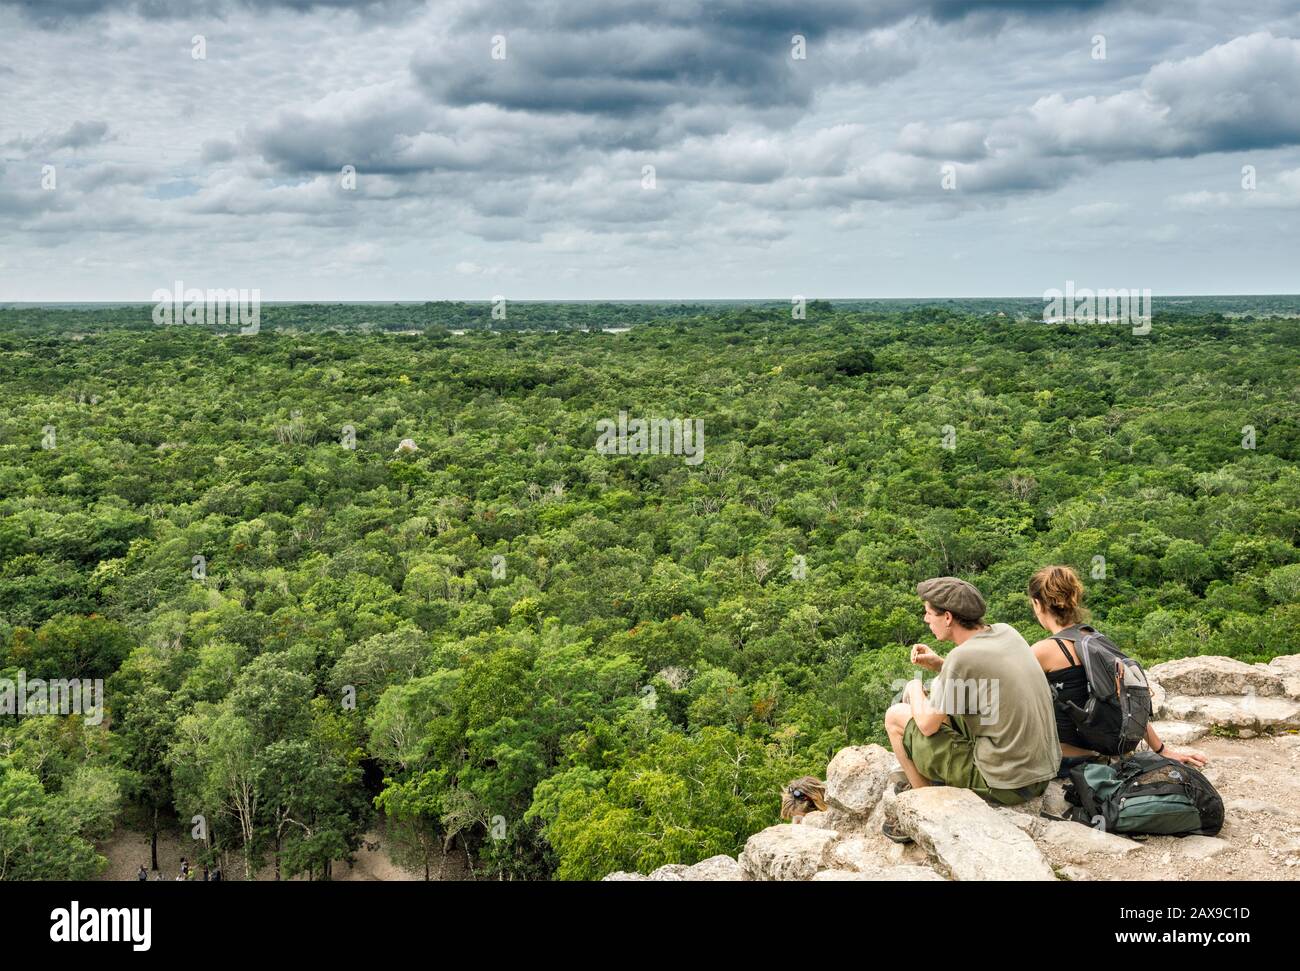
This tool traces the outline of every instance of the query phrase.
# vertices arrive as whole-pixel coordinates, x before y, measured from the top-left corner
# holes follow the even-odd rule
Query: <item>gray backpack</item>
[[[1055,698],[1055,704],[1074,724],[1089,748],[1106,755],[1125,755],[1133,751],[1143,738],[1152,715],[1151,691],[1144,671],[1138,662],[1126,656],[1111,640],[1088,625],[1075,625],[1057,632],[1054,637],[1069,658],[1060,638],[1074,640],[1076,652],[1085,671],[1088,685],[1088,698],[1082,707],[1062,698]]]

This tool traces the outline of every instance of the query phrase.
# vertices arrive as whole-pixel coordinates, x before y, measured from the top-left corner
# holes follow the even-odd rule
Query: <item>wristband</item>
[[[1162,743],[1159,749],[1154,750],[1154,754],[1160,754],[1165,748],[1167,743],[1162,741]]]

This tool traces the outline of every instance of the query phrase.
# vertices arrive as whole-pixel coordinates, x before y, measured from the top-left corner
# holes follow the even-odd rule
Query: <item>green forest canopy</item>
[[[1058,561],[1080,569],[1097,624],[1145,663],[1202,653],[1259,661],[1287,652],[1300,620],[1298,338],[1295,297],[1172,300],[1145,337],[1115,325],[1048,326],[1032,320],[1038,301],[812,302],[803,321],[785,305],[517,304],[499,327],[482,304],[267,306],[255,336],[151,325],[148,307],[0,309],[0,676],[106,678],[107,718],[0,716],[0,879],[88,878],[104,867],[93,845],[118,823],[209,827],[196,859],[245,850],[249,865],[323,877],[382,816],[406,863],[424,867],[454,840],[491,876],[585,878],[738,852],[749,834],[776,821],[781,782],[824,765],[845,744],[884,741],[881,717],[911,669],[905,647],[925,634],[913,584],[929,575],[961,574],[985,591],[992,617],[1037,636],[1024,585],[1036,567]],[[705,460],[597,453],[597,420],[630,416],[702,419]]]

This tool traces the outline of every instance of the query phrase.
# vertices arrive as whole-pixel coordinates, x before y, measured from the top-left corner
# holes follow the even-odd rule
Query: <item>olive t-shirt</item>
[[[962,719],[968,735],[975,738],[974,760],[991,788],[1015,789],[1055,777],[1062,759],[1050,689],[1042,670],[1027,642],[1012,626],[1000,623],[973,635],[946,656],[941,671],[931,684],[931,705],[954,719]]]

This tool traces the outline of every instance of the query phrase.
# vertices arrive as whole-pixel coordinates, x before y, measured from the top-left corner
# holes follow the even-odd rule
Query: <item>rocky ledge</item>
[[[1139,841],[1053,818],[1066,812],[1062,783],[1054,781],[1043,796],[1016,807],[993,806],[970,791],[940,786],[894,793],[904,776],[892,753],[875,744],[845,748],[837,753],[826,769],[828,810],[808,814],[800,825],[777,824],[751,836],[737,859],[722,854],[692,865],[665,865],[647,875],[621,872],[608,875],[605,880],[799,880],[803,881],[1082,880],[1101,878],[1134,853],[1168,869],[1172,855],[1193,866],[1233,848],[1230,837],[1154,837]],[[1268,736],[1293,763],[1300,749],[1300,654],[1252,665],[1224,657],[1193,657],[1159,664],[1150,669],[1157,731],[1165,742],[1179,747],[1210,735],[1240,740]],[[1258,799],[1225,799],[1229,817],[1264,813],[1269,820],[1300,821],[1300,791],[1291,788],[1296,806],[1263,805]],[[1292,840],[1280,851],[1269,848],[1270,866],[1300,866],[1300,840]],[[913,839],[909,844],[897,844],[880,834],[885,821]],[[1224,785],[1223,769],[1216,767],[1206,773],[1220,788]],[[1258,848],[1264,837],[1256,832],[1246,838]],[[1230,823],[1220,836],[1231,837]],[[1283,836],[1300,829],[1289,825]]]

